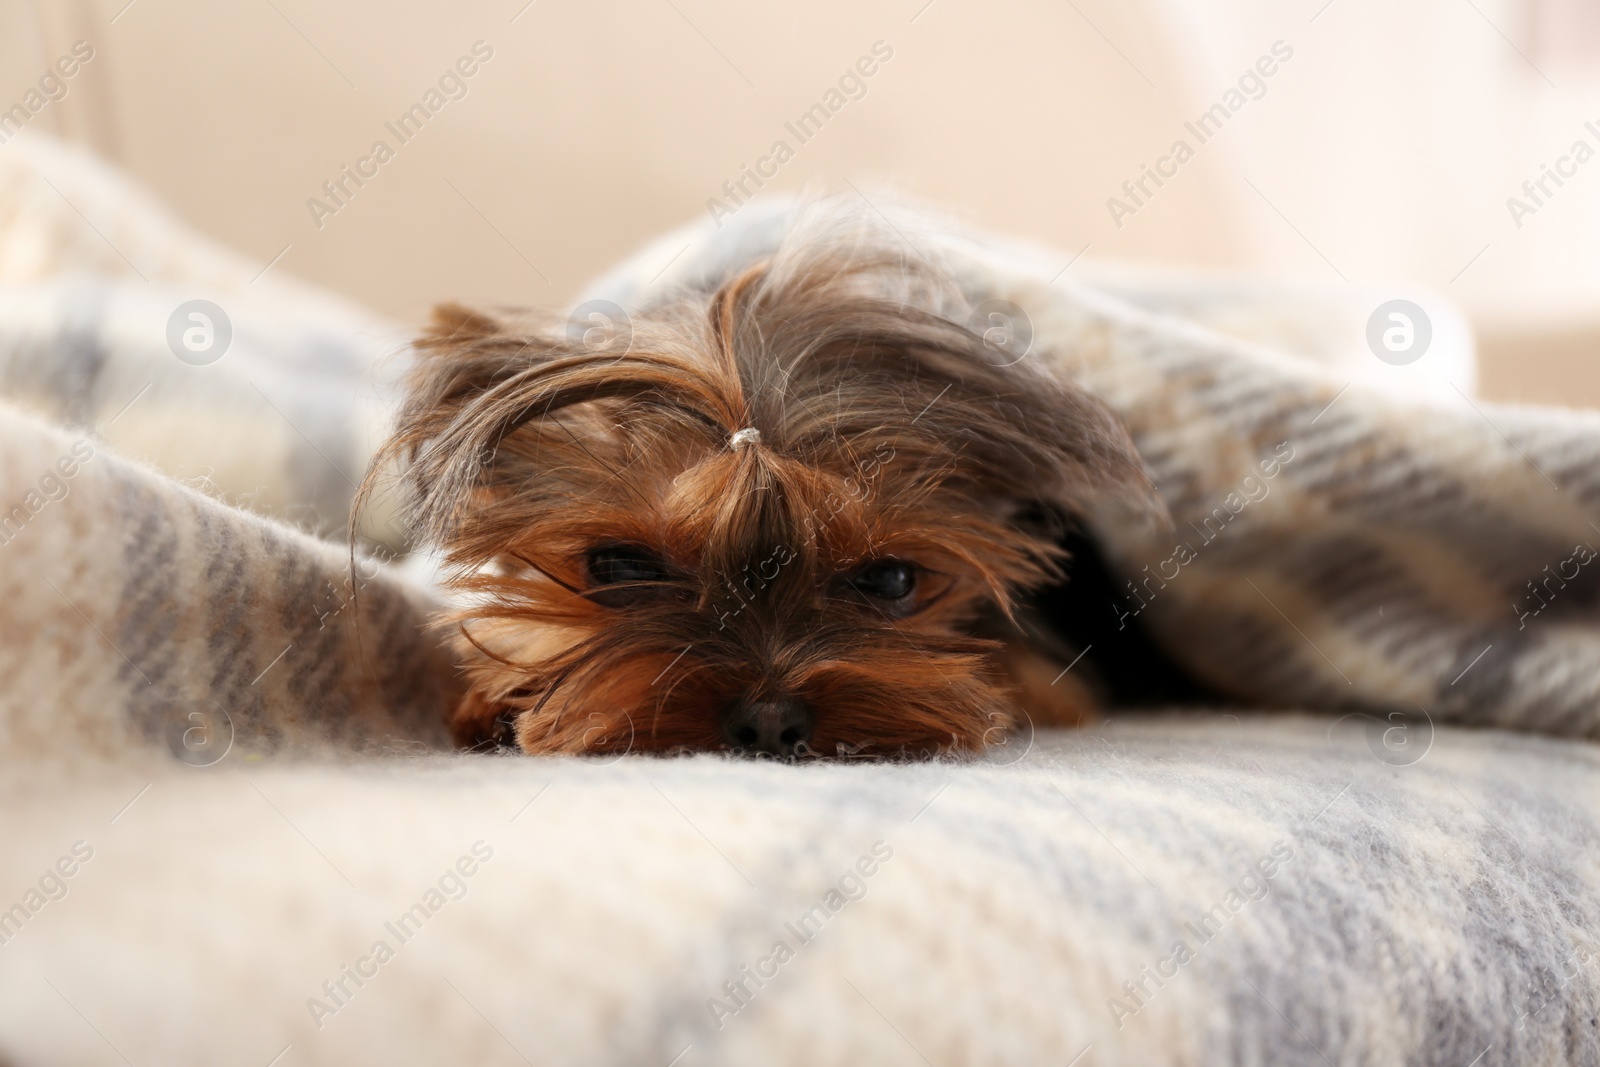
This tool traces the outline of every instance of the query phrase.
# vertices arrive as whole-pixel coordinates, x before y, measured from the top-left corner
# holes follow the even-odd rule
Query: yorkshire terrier
[[[1028,596],[1060,586],[1070,558],[1064,539],[1093,493],[1154,494],[1128,432],[1102,402],[1042,367],[1042,352],[1013,361],[964,324],[969,309],[958,287],[934,267],[856,229],[790,232],[773,255],[642,308],[612,342],[574,341],[551,319],[442,305],[416,346],[417,360],[393,436],[376,463],[401,460],[415,533],[442,555],[458,606],[448,614],[468,687],[450,722],[463,747],[515,747],[526,753],[724,751],[773,757],[915,758],[980,751],[1023,723],[1072,725],[1095,709],[1095,687],[1063,676],[1076,647],[1023,611]]]

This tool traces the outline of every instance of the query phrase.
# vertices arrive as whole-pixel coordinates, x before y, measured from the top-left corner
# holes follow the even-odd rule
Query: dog
[[[457,603],[445,617],[463,665],[467,693],[449,720],[461,746],[555,753],[720,751],[770,757],[922,758],[978,752],[1024,725],[1073,725],[1096,713],[1095,685],[1062,676],[1079,648],[1025,615],[1025,598],[1061,584],[1070,558],[1062,539],[1095,494],[1126,493],[1148,502],[1154,493],[1128,432],[1104,403],[1046,368],[1043,354],[1008,359],[965,324],[970,302],[940,268],[862,225],[791,229],[773,254],[639,308],[627,333],[597,344],[570,339],[557,321],[528,312],[440,306],[421,338],[393,435],[372,467],[399,462],[415,534],[442,556]]]

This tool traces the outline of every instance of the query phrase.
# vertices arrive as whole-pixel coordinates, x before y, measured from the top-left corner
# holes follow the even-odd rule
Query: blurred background
[[[27,125],[87,148],[145,183],[184,220],[264,267],[322,285],[406,323],[440,299],[552,305],[658,232],[735,205],[724,185],[759,167],[772,176],[750,193],[892,184],[989,226],[1101,260],[1307,279],[1332,285],[1425,286],[1460,303],[1479,336],[1482,393],[1494,399],[1600,405],[1600,106],[1600,7],[1591,0],[910,0],[821,0],[779,6],[712,0],[466,0],[448,5],[346,0],[0,0],[0,110],[21,101],[82,40],[94,53]],[[790,130],[811,107],[841,101],[824,124]],[[848,70],[874,68],[830,100]],[[781,139],[793,158],[769,156]],[[1193,158],[1171,159],[1180,139]]]

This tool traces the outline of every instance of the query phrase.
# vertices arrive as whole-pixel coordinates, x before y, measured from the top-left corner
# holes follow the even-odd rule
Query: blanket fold
[[[164,744],[185,762],[220,761],[232,745],[243,753],[337,745],[354,749],[446,745],[441,711],[456,696],[454,667],[426,622],[436,600],[377,563],[252,514],[228,507],[110,453],[88,433],[70,435],[0,403],[0,678],[0,747],[9,753],[84,748],[109,754],[133,745]]]

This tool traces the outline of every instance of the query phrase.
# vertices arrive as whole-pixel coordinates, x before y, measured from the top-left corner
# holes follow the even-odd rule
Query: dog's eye
[[[848,584],[861,594],[877,600],[890,601],[902,601],[914,592],[916,584],[916,569],[913,564],[898,560],[882,560],[865,565],[847,577]]]
[[[641,546],[623,544],[598,547],[588,553],[586,561],[589,580],[598,588],[592,596],[599,603],[615,607],[653,594],[648,585],[672,581],[673,576],[667,566],[658,556]]]
[[[650,582],[667,580],[669,575],[664,563],[648,550],[632,545],[615,545],[592,550],[588,556],[588,566],[591,579],[598,585],[608,585],[626,582]]]

